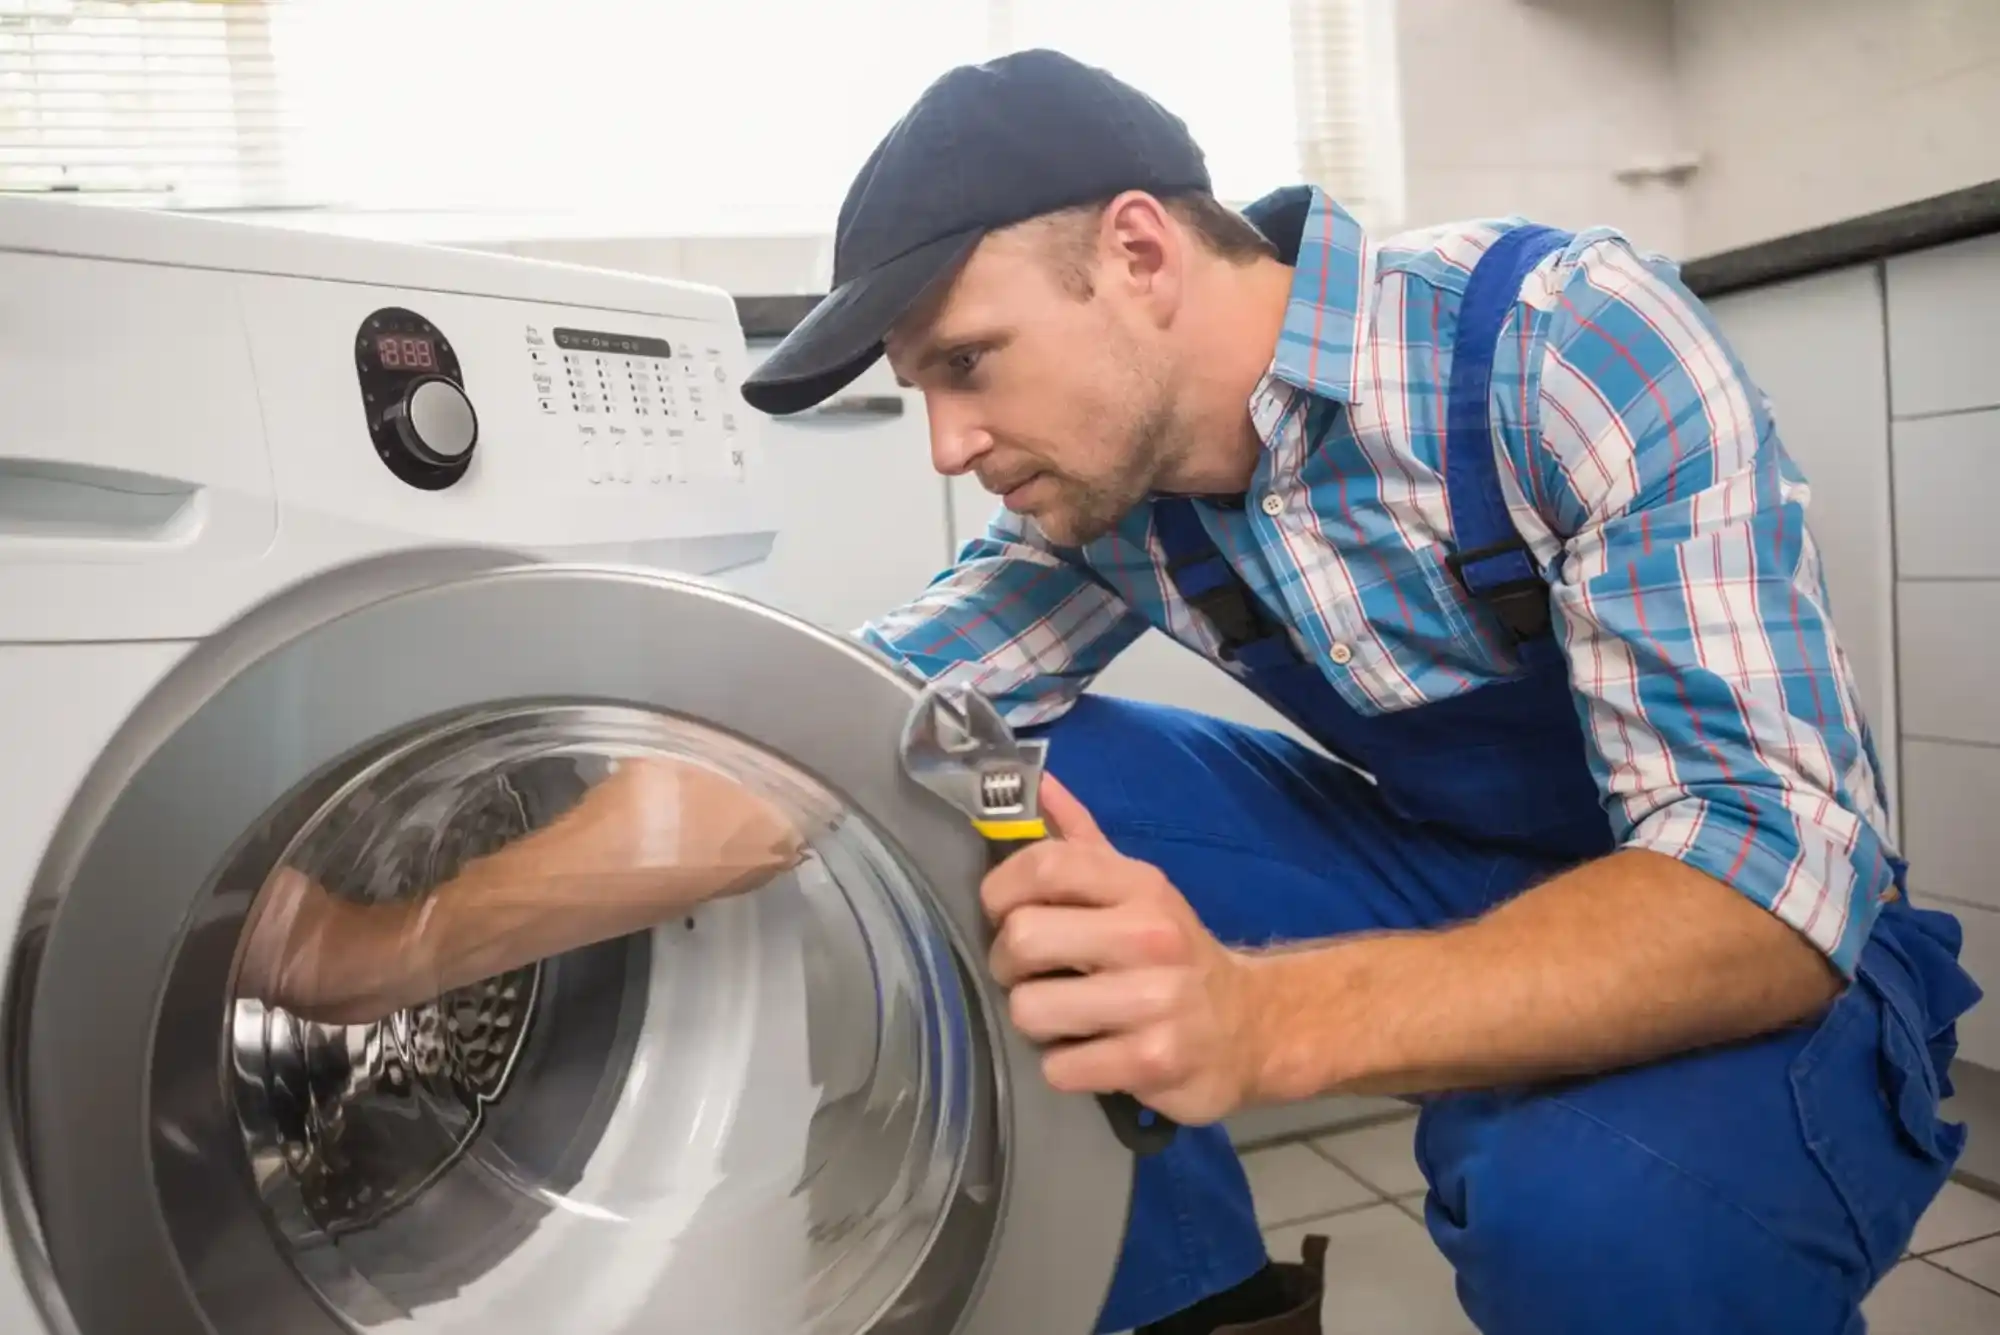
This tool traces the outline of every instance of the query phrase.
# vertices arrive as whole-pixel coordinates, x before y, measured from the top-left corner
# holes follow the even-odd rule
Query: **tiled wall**
[[[1705,158],[1686,190],[1688,254],[1705,254],[1844,219],[2000,178],[2000,66],[2000,4],[1993,0],[1674,0],[1675,51],[1685,132]]]
[[[1992,689],[1992,663],[2000,628],[2000,535],[1984,502],[2000,477],[2000,237],[1990,237],[1889,260],[1885,282],[1895,547],[1897,639],[1905,835],[1913,891],[1953,902],[1965,930],[1964,959],[1991,994],[2000,992],[2000,845],[1992,812],[2000,805],[2000,696]],[[1969,1059],[2000,1070],[2000,1009],[1988,1003],[1961,1024],[1961,1052]]]

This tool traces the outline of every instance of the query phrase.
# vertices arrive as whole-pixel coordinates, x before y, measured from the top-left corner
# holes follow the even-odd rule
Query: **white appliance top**
[[[732,299],[713,287],[529,259],[98,205],[0,197],[0,642],[198,639],[266,595],[334,562],[416,546],[475,543],[574,560],[613,560],[709,575],[763,558],[776,526],[757,417],[739,399],[745,348]]]

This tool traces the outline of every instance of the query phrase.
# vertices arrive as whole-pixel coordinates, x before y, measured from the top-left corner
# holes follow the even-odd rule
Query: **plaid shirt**
[[[1895,883],[1886,794],[1805,520],[1807,485],[1779,440],[1768,404],[1671,266],[1596,228],[1538,266],[1502,333],[1493,379],[1494,446],[1513,518],[1551,584],[1553,612],[1582,712],[1591,763],[1621,846],[1655,850],[1707,872],[1778,914],[1851,974],[1880,903]],[[1514,665],[1506,632],[1462,591],[1442,561],[1453,539],[1442,468],[1450,344],[1468,271],[1509,220],[1450,225],[1372,243],[1347,211],[1316,194],[1306,224],[1279,347],[1249,406],[1264,447],[1243,508],[1219,509],[1222,551],[1348,705],[1367,714],[1418,707],[1504,678]],[[1218,663],[1215,637],[1171,587],[1145,506],[1109,535],[1080,549],[1055,549],[1033,524],[1004,511],[918,599],[862,628],[862,638],[924,678],[965,676],[1002,704],[1017,727],[1056,717],[1120,651],[1153,626]],[[1310,416],[1315,396],[1344,407]]]

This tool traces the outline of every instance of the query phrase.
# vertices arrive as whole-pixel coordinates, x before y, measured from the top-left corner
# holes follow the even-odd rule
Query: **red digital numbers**
[[[398,370],[432,370],[437,366],[432,341],[425,337],[386,335],[379,338],[377,344],[378,360],[385,369]]]

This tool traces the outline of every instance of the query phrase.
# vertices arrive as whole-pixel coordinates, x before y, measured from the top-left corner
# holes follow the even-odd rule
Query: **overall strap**
[[[1502,234],[1475,263],[1462,298],[1452,352],[1445,443],[1445,485],[1456,542],[1447,564],[1469,593],[1492,609],[1520,642],[1540,638],[1551,629],[1547,587],[1509,513],[1501,483],[1489,415],[1493,369],[1500,333],[1527,277],[1546,256],[1568,244],[1572,234],[1554,228],[1526,224]]]
[[[1297,656],[1282,629],[1272,623],[1255,597],[1213,542],[1191,498],[1166,496],[1151,503],[1154,526],[1166,559],[1167,574],[1185,601],[1213,625],[1221,640],[1222,656],[1257,671],[1296,661]]]

